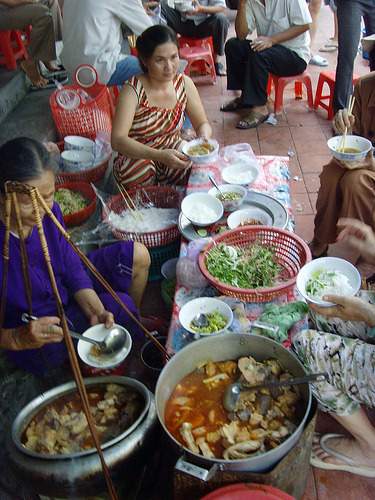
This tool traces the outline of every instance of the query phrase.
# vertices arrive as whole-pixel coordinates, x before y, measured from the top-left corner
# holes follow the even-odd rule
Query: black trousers
[[[333,106],[335,112],[347,106],[348,102],[348,98],[352,91],[352,82],[354,61],[357,54],[361,31],[361,18],[363,17],[366,29],[366,34],[370,35],[375,33],[375,0],[336,0],[338,24],[338,57],[336,71],[336,75]],[[370,61],[370,71],[375,71],[375,47],[373,47],[369,55]]]
[[[247,107],[264,105],[267,101],[267,85],[269,72],[279,76],[291,76],[299,74],[306,70],[307,63],[293,51],[281,45],[276,45],[270,48],[260,52],[254,52],[250,46],[250,40],[240,40],[237,38],[232,38],[225,44],[225,50],[227,70],[227,86],[228,90],[242,90],[242,97],[243,105]]]
[[[189,20],[184,22],[182,21],[180,12],[169,7],[166,3],[162,2],[162,16],[167,21],[167,25],[173,29],[177,33],[183,36],[194,38],[205,38],[211,36],[213,37],[214,53],[220,55],[224,55],[224,47],[230,23],[225,14],[220,13],[211,15],[199,25],[195,25],[193,21]]]

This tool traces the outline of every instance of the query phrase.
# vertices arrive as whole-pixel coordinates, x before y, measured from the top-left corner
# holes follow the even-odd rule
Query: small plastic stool
[[[333,103],[333,98],[335,83],[335,79],[336,75],[334,71],[321,71],[319,77],[316,92],[314,104],[314,108],[323,107],[328,113],[327,119],[332,120],[334,116]],[[323,95],[323,89],[325,82],[329,88],[329,94]],[[359,76],[354,74],[353,77],[353,85],[355,85],[359,78]]]
[[[190,47],[210,47],[211,49],[212,54],[214,54],[213,41],[212,37],[200,38],[193,38],[181,36],[178,39],[179,48]]]
[[[307,71],[300,73],[302,74],[287,77],[283,77],[275,75],[270,73],[269,76],[267,88],[267,94],[270,95],[273,83],[275,89],[274,112],[276,114],[281,112],[283,105],[283,96],[285,87],[290,83],[294,82],[295,90],[295,99],[303,99],[302,84],[304,84],[306,88],[307,94],[308,105],[310,109],[313,109],[313,96],[311,78]]]
[[[204,67],[204,73],[210,80],[214,85],[216,82],[216,75],[213,56],[210,47],[202,47],[196,46],[194,47],[184,47],[180,49],[180,58],[187,60],[187,65],[185,69],[185,74],[190,75],[194,65],[197,63],[203,63]]]
[[[8,70],[17,70],[17,60],[22,58],[27,59],[28,55],[24,44],[22,39],[21,32],[17,30],[8,30],[4,31],[0,31],[0,65],[5,65]]]

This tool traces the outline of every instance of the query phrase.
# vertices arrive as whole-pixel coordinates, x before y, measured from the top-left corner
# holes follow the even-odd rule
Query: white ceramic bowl
[[[227,167],[223,169],[222,174],[222,178],[226,183],[231,184],[248,185],[255,181],[258,176],[259,172],[258,162],[256,160],[248,159],[245,161],[241,161],[237,163],[234,163]]]
[[[64,150],[71,150],[86,151],[90,153],[94,153],[95,142],[87,138],[79,136],[66,136],[64,139]]]
[[[358,153],[349,153],[341,152],[340,149],[343,143],[343,136],[339,136],[331,137],[327,142],[328,147],[335,158],[339,160],[348,162],[355,161],[359,161],[364,159],[368,153],[372,148],[372,143],[367,139],[363,137],[352,135],[347,135],[345,141],[345,148],[354,148],[358,150]]]
[[[65,172],[76,172],[82,170],[88,169],[92,167],[94,163],[94,156],[93,154],[83,150],[82,151],[74,150],[69,150],[61,152],[61,156],[63,164],[63,168]]]
[[[322,307],[329,307],[333,305],[333,303],[312,298],[306,293],[306,284],[314,271],[323,270],[331,270],[338,271],[347,276],[349,283],[353,290],[350,296],[354,296],[360,290],[361,284],[361,277],[356,267],[349,262],[343,259],[334,257],[324,257],[313,260],[302,267],[297,276],[296,284],[299,292],[305,299],[307,301]],[[340,295],[339,289],[335,295]]]
[[[181,210],[184,216],[190,220],[196,226],[204,227],[212,224],[218,221],[223,215],[224,210],[223,205],[219,199],[206,193],[192,193],[184,198],[181,204]],[[211,212],[207,217],[204,210],[208,210]]]
[[[182,151],[193,163],[198,164],[206,164],[216,160],[218,155],[219,148],[219,144],[216,140],[210,139],[206,141],[200,138],[201,139],[196,139],[188,142],[182,147]],[[191,155],[189,152],[192,147],[199,145],[208,142],[214,148],[212,152],[202,155]]]
[[[122,363],[130,352],[132,345],[132,339],[129,332],[122,326],[116,324],[113,326],[125,332],[126,336],[126,341],[124,347],[118,352],[112,355],[102,355],[99,357],[90,356],[90,351],[93,345],[87,342],[80,340],[79,339],[77,349],[80,357],[87,365],[98,368],[112,368]],[[110,330],[106,328],[104,324],[98,324],[87,329],[83,334],[85,336],[97,340],[103,340]]]
[[[263,210],[259,208],[255,207],[251,207],[239,210],[238,210],[229,215],[227,222],[229,229],[233,229],[241,225],[245,221],[250,219],[254,219],[258,220],[262,225],[269,226],[273,226],[273,221],[271,216]]]
[[[207,297],[199,297],[201,298],[194,299],[185,304],[181,309],[179,315],[179,320],[183,328],[194,335],[201,336],[210,336],[222,333],[231,326],[233,319],[233,313],[229,305],[219,299]],[[218,312],[227,318],[227,323],[224,328],[213,333],[199,333],[194,331],[190,326],[192,320],[200,313],[208,314],[208,313]]]
[[[236,185],[223,184],[218,186],[223,193],[234,192],[239,194],[240,198],[236,200],[230,201],[224,201],[220,200],[222,203],[225,211],[233,211],[238,209],[243,202],[247,194],[247,190],[244,186]],[[208,191],[209,195],[217,197],[219,193],[215,186]]]

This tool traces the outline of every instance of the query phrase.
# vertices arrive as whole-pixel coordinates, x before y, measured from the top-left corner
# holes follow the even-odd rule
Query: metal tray
[[[256,207],[268,213],[272,219],[272,226],[282,229],[285,229],[288,223],[288,214],[282,203],[272,196],[254,191],[249,190],[248,194],[244,201],[239,208],[239,210],[251,207]],[[186,239],[190,241],[201,238],[193,225],[181,212],[178,221],[178,226],[181,233]],[[225,223],[227,216],[225,215],[219,222],[218,224]]]

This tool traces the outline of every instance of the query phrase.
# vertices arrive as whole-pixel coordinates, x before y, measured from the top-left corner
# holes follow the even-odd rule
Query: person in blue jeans
[[[347,107],[349,97],[352,92],[352,84],[354,60],[357,55],[361,32],[361,18],[363,17],[366,30],[366,35],[371,35],[375,33],[375,0],[335,0],[337,8],[338,28],[338,59],[336,71],[336,80],[333,105],[335,114],[339,110]],[[369,54],[369,59],[370,71],[375,71],[375,46]]]

